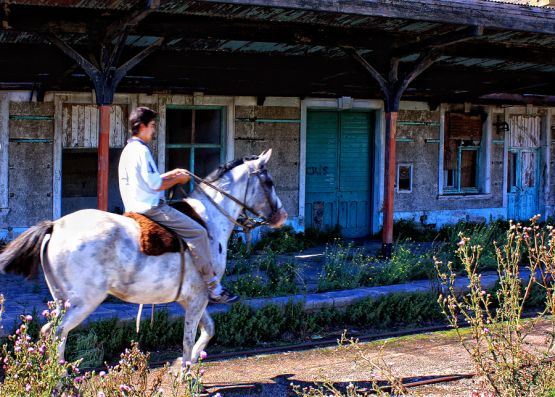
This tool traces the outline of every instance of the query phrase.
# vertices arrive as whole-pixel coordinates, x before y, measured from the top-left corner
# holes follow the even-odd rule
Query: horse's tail
[[[14,240],[8,244],[0,254],[0,273],[6,272],[19,274],[28,277],[32,277],[36,275],[38,266],[40,262],[40,257],[41,243],[46,235],[52,233],[54,222],[46,220],[28,229]]]

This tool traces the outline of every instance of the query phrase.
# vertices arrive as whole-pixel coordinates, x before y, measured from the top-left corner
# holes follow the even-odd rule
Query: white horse
[[[56,302],[70,301],[70,305],[57,331],[61,341],[58,349],[59,357],[63,358],[67,333],[77,326],[100,305],[109,294],[128,302],[140,304],[159,304],[177,301],[185,310],[183,346],[183,364],[188,360],[196,360],[214,333],[214,324],[206,309],[208,301],[207,289],[188,252],[185,256],[185,269],[183,273],[180,253],[168,253],[158,256],[147,256],[139,251],[139,225],[130,218],[93,209],[87,209],[70,214],[55,221],[44,221],[31,228],[9,244],[0,255],[0,272],[18,273],[26,276],[33,275],[40,261],[51,293]],[[287,215],[277,195],[271,178],[265,166],[271,155],[271,149],[257,157],[241,159],[224,165],[207,177],[210,184],[199,183],[186,201],[192,206],[207,224],[214,269],[220,279],[225,271],[228,240],[234,227],[232,220],[237,220],[244,208],[267,220],[270,226],[279,227],[285,222]],[[198,325],[202,331],[199,339],[194,343]],[[46,324],[41,332],[49,332],[51,324]]]

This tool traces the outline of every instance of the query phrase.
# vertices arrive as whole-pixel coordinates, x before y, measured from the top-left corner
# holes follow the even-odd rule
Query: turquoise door
[[[339,224],[345,237],[364,237],[370,233],[370,165],[371,161],[370,142],[372,113],[364,112],[309,111],[307,118],[306,181],[305,226],[321,229],[332,228]]]
[[[527,220],[538,213],[539,171],[538,150],[533,148],[510,148],[508,154],[508,159],[507,192],[508,218],[514,220]]]

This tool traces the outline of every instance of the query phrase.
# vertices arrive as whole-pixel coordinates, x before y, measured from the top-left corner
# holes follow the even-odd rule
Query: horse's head
[[[267,219],[271,227],[277,228],[282,226],[286,220],[288,215],[276,193],[275,187],[271,176],[266,167],[266,165],[272,154],[272,150],[270,148],[255,159],[244,161],[248,171],[248,184],[245,199],[247,205],[253,209],[260,215]]]

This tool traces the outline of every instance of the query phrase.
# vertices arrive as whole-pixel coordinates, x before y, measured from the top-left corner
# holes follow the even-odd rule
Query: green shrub
[[[320,292],[355,288],[361,285],[361,279],[364,275],[370,259],[364,255],[363,249],[358,249],[351,243],[346,246],[341,242],[336,240],[333,244],[327,245],[324,254],[324,264],[318,280],[318,285],[317,290]]]
[[[300,279],[300,275],[296,265],[292,263],[278,263],[277,257],[277,253],[269,248],[265,248],[264,253],[255,260],[250,260],[248,272],[243,266],[234,269],[228,272],[228,276],[231,281],[226,281],[226,285],[237,294],[242,296],[251,298],[256,297],[281,296],[298,293],[298,288],[295,280]]]

